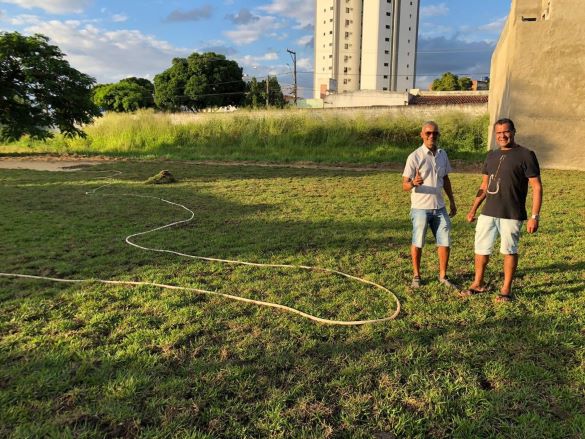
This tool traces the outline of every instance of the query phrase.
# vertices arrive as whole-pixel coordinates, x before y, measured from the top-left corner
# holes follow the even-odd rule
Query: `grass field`
[[[414,144],[420,143],[419,132],[424,115],[408,116],[379,110],[348,112],[320,111],[290,111],[277,112],[240,112],[232,114],[198,114],[191,116],[140,111],[134,114],[107,114],[85,128],[87,138],[66,139],[59,135],[46,142],[24,140],[1,147],[4,152],[23,153],[74,153],[88,155],[104,155],[141,158],[161,158],[188,160],[236,160],[282,162],[307,161],[321,163],[373,163],[404,162]],[[451,159],[482,160],[487,144],[488,115],[472,116],[457,111],[436,116],[442,130],[442,142]]]
[[[0,169],[0,254],[0,271],[57,277],[141,280],[195,287],[286,304],[323,317],[341,319],[380,318],[393,312],[394,301],[368,286],[324,273],[227,265],[141,251],[124,243],[124,236],[187,217],[185,211],[149,198],[126,197],[121,194],[153,195],[183,204],[195,211],[194,222],[135,239],[139,244],[199,255],[250,261],[312,265],[336,269],[386,285],[401,299],[403,310],[397,321],[355,328],[318,325],[291,314],[199,294],[146,287],[107,286],[89,282],[75,285],[0,277],[0,437],[287,438],[441,438],[445,437],[576,438],[585,437],[585,266],[583,172],[544,171],[545,198],[540,232],[522,239],[520,265],[515,286],[516,302],[494,305],[493,293],[462,299],[441,288],[435,279],[436,259],[432,244],[426,248],[422,263],[426,285],[414,294],[410,289],[408,194],[401,192],[399,172],[215,166],[154,162],[105,165],[98,169],[122,171],[111,186],[91,197],[84,193],[102,184],[96,177],[108,175],[84,170],[67,174]],[[451,178],[461,213],[454,220],[451,278],[464,286],[471,281],[473,227],[463,220],[479,183],[479,175],[455,172]],[[162,187],[142,184],[163,167],[170,169],[180,182]],[[502,259],[498,254],[487,269],[493,292],[498,288]]]

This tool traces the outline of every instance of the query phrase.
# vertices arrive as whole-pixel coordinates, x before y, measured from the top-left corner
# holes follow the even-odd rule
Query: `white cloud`
[[[126,30],[108,31],[101,29],[90,23],[81,21],[61,21],[55,20],[47,21],[27,15],[26,19],[20,18],[28,24],[25,30],[29,33],[39,33],[49,36],[52,44],[56,44],[67,55],[67,59],[73,67],[96,78],[100,83],[109,82],[114,82],[129,76],[145,77],[151,79],[157,74],[170,67],[172,58],[177,57],[185,57],[194,50],[175,47],[166,42],[144,34],[136,30]]]
[[[259,19],[251,25],[247,24],[236,26],[235,30],[225,32],[226,35],[237,45],[251,44],[267,34],[272,34],[273,31],[282,27],[275,17],[267,16],[257,18]]]
[[[278,60],[278,54],[275,52],[269,52],[259,56],[247,55],[237,58],[238,63],[243,64],[241,65],[247,66],[258,67],[261,62]]]
[[[421,17],[439,16],[445,16],[449,14],[449,10],[448,6],[444,3],[440,3],[440,4],[421,7],[420,12]]]
[[[311,43],[313,39],[313,35],[305,35],[297,40],[296,43],[301,46],[305,46]]]
[[[112,20],[115,22],[124,22],[128,20],[128,18],[126,15],[120,14],[115,14],[112,16]]]
[[[314,59],[306,57],[308,58],[301,58],[297,60],[297,70],[300,71],[308,71],[308,72],[312,71],[313,67],[313,60]]]
[[[507,17],[502,17],[498,19],[485,25],[480,26],[478,29],[482,31],[492,32],[500,34],[504,26],[507,19]]]
[[[306,0],[274,0],[268,5],[259,7],[259,9],[269,13],[283,16],[295,19],[299,24],[302,27],[313,24],[315,9],[315,2]]]
[[[428,23],[421,23],[421,26],[419,26],[419,34],[421,38],[428,38],[449,37],[454,33],[454,29],[450,26],[436,25]]]
[[[2,2],[16,5],[26,9],[40,8],[45,11],[53,14],[72,13],[82,13],[92,2],[92,0],[2,0]]]

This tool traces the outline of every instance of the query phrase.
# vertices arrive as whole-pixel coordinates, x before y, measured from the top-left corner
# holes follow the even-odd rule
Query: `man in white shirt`
[[[412,288],[419,288],[421,284],[420,264],[427,228],[430,227],[435,238],[438,251],[439,265],[439,282],[450,288],[459,289],[447,278],[447,270],[450,251],[450,239],[451,223],[450,218],[456,214],[457,210],[448,174],[451,168],[446,152],[438,147],[438,141],[440,134],[438,125],[434,122],[430,121],[424,123],[420,134],[424,144],[409,155],[404,169],[402,185],[404,191],[411,191],[411,217],[413,228],[411,251],[413,272]],[[450,210],[448,215],[442,193],[442,189],[446,193],[450,203]]]

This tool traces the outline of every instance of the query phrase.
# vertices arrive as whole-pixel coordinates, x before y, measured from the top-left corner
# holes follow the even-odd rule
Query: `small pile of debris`
[[[156,175],[149,178],[148,179],[145,183],[148,184],[168,184],[173,183],[177,181],[175,177],[173,176],[169,170],[162,170]]]

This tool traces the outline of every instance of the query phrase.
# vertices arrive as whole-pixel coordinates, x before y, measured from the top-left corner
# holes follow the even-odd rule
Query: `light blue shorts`
[[[437,246],[450,247],[450,241],[451,221],[445,208],[440,209],[411,209],[410,216],[413,224],[412,245],[421,248],[424,246],[427,229],[429,225],[435,238]]]
[[[500,252],[505,255],[518,253],[518,247],[523,221],[511,219],[504,219],[481,215],[477,219],[475,238],[475,253],[479,255],[491,255],[498,233],[501,239]]]

